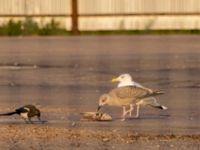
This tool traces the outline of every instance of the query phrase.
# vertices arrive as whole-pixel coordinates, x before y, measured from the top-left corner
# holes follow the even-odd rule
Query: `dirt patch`
[[[89,149],[95,147],[98,149],[116,149],[136,147],[140,147],[140,149],[159,149],[165,148],[182,149],[199,149],[200,135],[172,135],[174,134],[166,135],[157,135],[153,134],[151,135],[141,134],[111,130],[113,131],[106,130],[98,131],[91,129],[71,128],[73,129],[67,128],[62,128],[39,125],[21,124],[23,125],[1,125],[0,128],[1,135],[0,138],[0,149],[5,149],[3,150],[11,149],[15,150],[20,149],[59,149],[63,150],[67,148],[84,149]]]

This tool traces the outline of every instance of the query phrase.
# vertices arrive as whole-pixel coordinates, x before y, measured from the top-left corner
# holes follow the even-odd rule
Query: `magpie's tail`
[[[17,113],[16,112],[15,110],[14,112],[12,112],[0,114],[0,116],[9,116]]]

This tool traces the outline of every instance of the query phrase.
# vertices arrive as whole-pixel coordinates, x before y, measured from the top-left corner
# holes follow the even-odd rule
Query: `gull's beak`
[[[118,78],[113,78],[111,81],[112,83],[119,82]]]
[[[98,113],[101,108],[100,104],[97,109],[97,111]]]

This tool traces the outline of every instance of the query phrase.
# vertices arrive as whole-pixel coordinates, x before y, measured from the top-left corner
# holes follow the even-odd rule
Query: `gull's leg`
[[[130,109],[128,110],[130,118],[132,116],[132,112],[134,109],[134,108],[133,104],[130,104]]]
[[[126,110],[125,106],[123,106],[123,109],[122,118],[125,114]]]
[[[123,107],[123,112],[121,121],[124,121],[125,119],[125,117],[128,111],[126,111],[126,107],[124,105]]]
[[[136,114],[134,118],[139,118],[139,112],[140,104],[136,104],[137,109]]]

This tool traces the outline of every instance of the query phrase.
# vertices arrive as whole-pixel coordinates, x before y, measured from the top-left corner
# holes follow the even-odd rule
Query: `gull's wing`
[[[144,98],[158,95],[163,94],[163,92],[155,91],[150,91],[146,89],[137,87],[129,86],[125,86],[127,87],[122,87],[116,88],[112,90],[111,90],[109,94],[118,97],[116,98],[125,99],[129,98],[132,99],[140,99]]]
[[[146,96],[150,93],[149,91],[142,88],[135,87],[131,86],[125,86],[127,87],[122,87],[116,88],[112,90],[111,90],[109,94],[113,96],[116,96],[117,98],[124,99],[129,98],[134,99],[138,99],[142,97]]]

